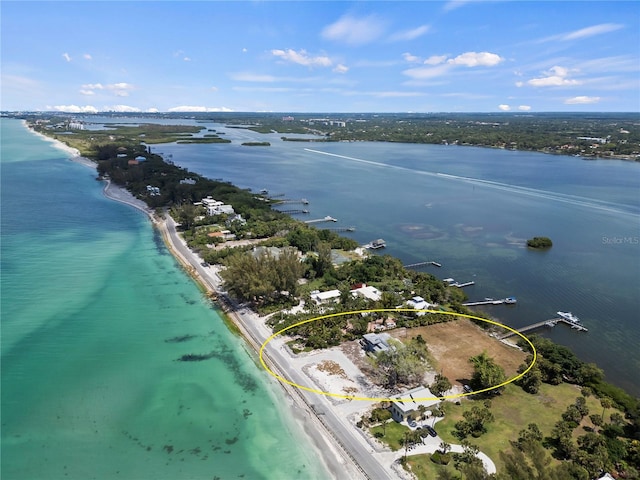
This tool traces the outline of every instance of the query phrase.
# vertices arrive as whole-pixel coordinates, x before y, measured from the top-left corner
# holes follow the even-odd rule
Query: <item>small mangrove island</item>
[[[527,247],[534,249],[546,249],[551,248],[553,244],[551,239],[547,237],[541,236],[537,236],[527,240]]]

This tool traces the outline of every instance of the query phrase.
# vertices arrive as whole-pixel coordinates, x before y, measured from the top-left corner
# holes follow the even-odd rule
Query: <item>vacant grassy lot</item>
[[[458,320],[416,328],[406,330],[406,338],[403,329],[389,332],[393,337],[395,331],[399,341],[420,335],[426,342],[430,353],[435,362],[434,369],[444,374],[454,385],[467,383],[473,372],[472,366],[468,361],[470,357],[480,354],[484,351],[495,360],[497,364],[503,367],[508,378],[515,376],[518,368],[525,360],[526,354],[487,335],[485,331],[468,319],[462,318]]]

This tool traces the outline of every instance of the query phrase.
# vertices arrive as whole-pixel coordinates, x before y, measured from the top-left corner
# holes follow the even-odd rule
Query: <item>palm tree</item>
[[[612,407],[612,403],[611,399],[607,397],[603,397],[600,402],[602,407],[603,407],[602,420],[603,425],[604,423],[605,410]]]
[[[443,453],[441,454],[445,455],[451,450],[452,446],[446,442],[444,441],[442,441],[439,445],[439,450]]]

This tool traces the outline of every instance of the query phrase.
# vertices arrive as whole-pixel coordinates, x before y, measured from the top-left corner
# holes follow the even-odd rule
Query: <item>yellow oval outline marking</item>
[[[537,352],[533,344],[526,336],[514,329],[498,322],[479,317],[453,312],[447,312],[424,309],[420,310],[408,308],[402,309],[372,309],[335,313],[312,318],[291,325],[272,335],[264,341],[259,350],[259,359],[262,366],[268,373],[280,381],[299,389],[322,395],[352,400],[380,402],[403,401],[423,401],[440,400],[458,398],[469,396],[491,391],[507,385],[521,378],[532,369],[537,360]],[[303,386],[290,381],[272,371],[267,365],[264,358],[264,351],[267,345],[276,337],[291,329],[304,324],[319,320],[352,314],[371,313],[374,312],[423,312],[455,316],[478,320],[498,326],[510,331],[519,336],[527,342],[531,348],[533,353],[533,358],[531,364],[521,373],[506,381],[494,386],[468,393],[455,394],[438,397],[412,398],[358,397],[351,395],[328,392]]]

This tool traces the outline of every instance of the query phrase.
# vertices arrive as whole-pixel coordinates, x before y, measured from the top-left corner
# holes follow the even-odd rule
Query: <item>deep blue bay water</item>
[[[170,157],[176,164],[211,178],[222,178],[241,187],[286,194],[287,199],[309,199],[310,218],[335,217],[340,222],[318,226],[335,227],[355,226],[356,232],[348,234],[363,244],[380,237],[388,241],[385,252],[402,259],[405,264],[430,260],[441,262],[442,268],[429,267],[425,270],[442,278],[452,277],[461,282],[476,281],[475,285],[464,290],[471,300],[517,296],[516,307],[486,307],[485,311],[512,327],[520,327],[554,317],[556,311],[573,311],[590,330],[583,334],[561,326],[539,332],[572,349],[584,361],[594,362],[605,371],[608,380],[640,396],[640,206],[640,163],[599,160],[469,147],[362,142],[346,143],[281,142],[279,134],[262,135],[221,125],[203,123],[233,141],[229,144],[191,145],[172,144],[152,146],[154,151]],[[551,237],[555,246],[544,252],[527,250],[525,240],[538,235]],[[253,140],[272,142],[270,147],[245,147],[240,143]]]
[[[206,479],[217,478],[275,479],[290,478],[313,479],[329,477],[308,437],[291,417],[292,407],[276,382],[258,367],[243,341],[230,333],[216,310],[172,258],[144,214],[103,197],[101,184],[94,180],[95,171],[69,161],[66,154],[30,132],[17,120],[2,119],[1,182],[2,191],[1,312],[1,478],[6,479]],[[213,358],[200,362],[178,362],[181,355],[217,352]]]

